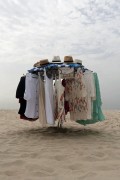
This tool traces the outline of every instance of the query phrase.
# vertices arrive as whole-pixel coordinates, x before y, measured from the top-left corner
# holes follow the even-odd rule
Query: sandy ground
[[[59,130],[56,128],[51,127],[47,128],[41,128],[39,121],[33,122],[29,122],[19,119],[17,111],[9,110],[0,110],[0,180],[120,180],[120,111],[116,110],[112,111],[103,111],[107,119],[103,122],[97,123],[93,125],[83,126],[73,122],[69,122],[69,118],[64,125],[63,129]]]

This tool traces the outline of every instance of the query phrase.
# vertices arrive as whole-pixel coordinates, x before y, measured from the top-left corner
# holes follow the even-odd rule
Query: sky
[[[62,62],[65,55],[71,55],[75,59],[80,59],[85,67],[97,73],[99,78],[100,87],[102,102],[102,109],[120,109],[120,0],[45,0],[0,0],[0,78],[0,109],[18,109],[19,105],[18,101],[15,97],[16,89],[20,79],[20,77],[33,67],[33,64],[42,59],[46,59],[52,60],[53,56],[59,55]]]

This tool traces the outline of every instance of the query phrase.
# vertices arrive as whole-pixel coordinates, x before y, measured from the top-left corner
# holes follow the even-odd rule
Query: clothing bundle
[[[53,62],[40,65],[37,61],[37,66],[35,66],[26,73],[26,76],[22,77],[21,78],[17,88],[16,94],[16,98],[20,98],[21,104],[18,114],[22,115],[23,119],[34,120],[39,119],[42,126],[44,127],[48,124],[53,126],[57,121],[60,126],[66,121],[66,116],[69,112],[70,116],[70,120],[78,123],[83,125],[92,124],[105,119],[101,107],[102,105],[99,81],[97,73],[91,71],[87,69],[83,66],[81,62],[75,61],[78,63],[72,62],[67,63],[65,62],[63,63]],[[22,101],[24,102],[22,106]]]

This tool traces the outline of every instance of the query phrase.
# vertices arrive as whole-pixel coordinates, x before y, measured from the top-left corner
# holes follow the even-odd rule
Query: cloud
[[[71,55],[75,58],[79,58],[83,60],[86,66],[95,69],[96,64],[96,70],[100,71],[100,75],[104,80],[102,73],[102,63],[108,63],[114,59],[116,63],[119,61],[120,53],[119,49],[120,45],[120,20],[120,2],[117,0],[101,0],[103,1],[95,0],[70,0],[66,1],[62,0],[45,0],[41,1],[37,0],[31,0],[27,1],[21,0],[7,0],[3,1],[1,0],[0,5],[0,63],[15,63],[17,68],[17,64],[22,68],[21,64],[32,66],[38,59],[48,58],[50,61],[54,55],[60,55],[61,59],[63,60],[64,55]],[[109,76],[112,69],[110,67]],[[115,76],[113,76],[112,80],[115,80]]]
[[[2,28],[0,31],[1,40],[0,44],[1,48],[1,61],[11,62],[11,61],[32,59],[34,57],[39,55],[44,56],[50,54],[50,56],[57,52],[61,54],[67,53],[80,54],[95,54],[99,56],[104,54],[106,56],[111,51],[113,52],[115,48],[111,47],[109,41],[113,42],[117,50],[119,43],[117,39],[119,35],[118,25],[119,6],[119,2],[114,0],[110,1],[103,1],[101,2],[96,0],[92,1],[88,0],[83,1],[73,0],[68,1],[58,0],[49,2],[48,0],[44,0],[42,3],[38,0],[32,1],[34,0],[25,1],[21,0],[14,0],[10,1],[6,0],[7,1],[0,1],[0,25]],[[114,23],[114,27],[111,28],[112,23]],[[106,45],[108,50],[106,52]],[[109,38],[110,35],[111,40]]]

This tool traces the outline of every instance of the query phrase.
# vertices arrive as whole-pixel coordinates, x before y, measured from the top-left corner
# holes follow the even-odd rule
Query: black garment
[[[66,116],[69,111],[69,102],[70,101],[64,100],[64,104],[65,114]],[[66,84],[66,80],[64,78],[62,81],[62,84],[65,88]],[[65,99],[65,90],[64,92],[64,99]]]
[[[19,99],[20,107],[18,113],[18,114],[23,115],[24,115],[26,107],[26,100],[24,98],[25,86],[25,82],[26,76],[22,76],[20,79],[19,83],[16,90],[16,98]]]
[[[22,98],[24,97],[25,87],[25,82],[26,76],[22,76],[20,79],[19,83],[17,87],[16,94],[16,98],[19,98],[17,99]]]
[[[23,115],[24,115],[26,108],[26,100],[25,100],[22,98],[19,99],[20,107],[18,113],[18,114]]]

